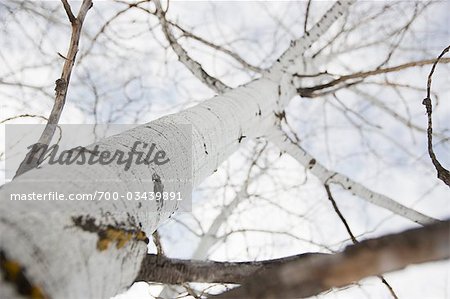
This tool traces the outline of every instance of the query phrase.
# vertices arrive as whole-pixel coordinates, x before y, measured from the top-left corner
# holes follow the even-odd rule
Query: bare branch
[[[427,135],[428,143],[428,152],[434,166],[437,172],[437,177],[441,180],[448,186],[450,187],[450,172],[445,168],[441,164],[437,159],[435,154],[433,150],[432,138],[433,134],[432,121],[432,113],[431,90],[432,77],[438,63],[441,61],[450,61],[450,59],[445,59],[441,58],[450,50],[450,45],[444,49],[435,61],[429,74],[427,84],[427,97],[423,101],[423,106],[425,104],[428,121]]]
[[[349,246],[342,252],[337,254],[324,256],[313,256],[309,258],[284,264],[252,277],[240,287],[213,297],[216,298],[306,298],[320,293],[334,287],[342,287],[369,276],[377,275],[402,269],[409,265],[442,260],[450,258],[450,220],[423,227],[364,241],[358,244]]]
[[[302,37],[292,42],[290,47],[282,54],[275,64],[271,67],[269,72],[276,73],[278,69],[290,73],[292,69],[298,69],[298,65],[304,52],[312,46],[334,23],[341,16],[346,12],[349,7],[353,4],[354,0],[348,0],[346,1],[336,1],[333,5],[311,29],[310,31],[306,31]],[[298,70],[292,72],[294,75]]]
[[[40,115],[30,114],[20,114],[15,116],[9,117],[1,121],[0,120],[0,124],[2,124],[14,119],[30,117],[31,118],[39,118],[47,121],[49,120],[45,117]]]
[[[280,149],[285,151],[300,163],[324,183],[330,184],[333,183],[341,185],[345,189],[365,200],[380,207],[387,209],[395,214],[411,220],[419,224],[424,225],[437,221],[437,220],[429,216],[423,214],[405,206],[384,195],[371,190],[367,188],[363,185],[342,174],[330,170],[326,168],[310,154],[299,144],[291,139],[280,129],[269,136],[268,139],[276,144]]]
[[[166,11],[163,10],[160,2],[157,0],[154,1],[156,9],[156,15],[159,19],[164,33],[171,47],[178,57],[181,62],[190,70],[190,72],[209,87],[218,93],[222,93],[230,89],[229,87],[218,79],[208,74],[199,63],[190,57],[186,51],[178,42],[173,34],[170,29],[170,25],[166,19],[165,15]]]
[[[148,0],[142,0],[135,3],[125,3],[123,4],[127,4],[127,7],[123,9],[118,11],[110,18],[106,21],[92,38],[90,41],[89,45],[87,45],[78,60],[79,63],[87,56],[89,55],[93,48],[95,43],[96,43],[101,35],[105,33],[107,28],[116,20],[121,16],[128,12],[131,8],[138,7],[139,4],[146,2],[148,2]],[[124,2],[119,2],[122,3]]]
[[[158,256],[162,256],[166,255],[164,253],[163,247],[161,242],[161,238],[159,232],[156,230],[152,235],[152,237],[156,247]]]
[[[71,9],[70,5],[67,0],[61,0],[64,8],[71,24],[75,24],[76,20],[76,18],[73,13]]]
[[[0,85],[12,86],[16,86],[21,88],[25,88],[38,91],[44,95],[50,97],[48,98],[53,98],[53,95],[49,93],[45,90],[45,87],[41,86],[32,85],[22,82],[10,82],[0,79]]]
[[[347,221],[340,210],[335,200],[334,199],[329,186],[328,184],[324,184],[324,187],[326,191],[328,198],[331,202],[334,210],[338,216],[345,227],[351,239],[353,244],[358,244],[359,242],[351,230],[349,225]],[[378,275],[382,283],[386,286],[393,297],[393,298],[398,299],[398,297],[392,287],[386,280],[382,275]]]
[[[310,7],[312,0],[308,0],[305,13],[304,28],[304,32],[307,32],[307,26],[309,15]]]
[[[430,59],[426,60],[415,61],[391,67],[383,68],[379,68],[374,70],[363,72],[358,72],[353,74],[347,75],[342,76],[338,78],[327,83],[305,88],[298,88],[297,90],[299,94],[303,97],[313,97],[313,93],[316,91],[329,88],[337,85],[343,83],[347,83],[346,81],[354,79],[360,80],[368,77],[383,74],[400,71],[408,68],[422,66],[431,64],[436,63],[439,59]],[[440,61],[443,63],[450,63],[450,58],[444,58]]]
[[[179,25],[175,23],[168,21],[171,25],[175,27],[181,31],[185,37],[191,38],[208,46],[214,49],[222,52],[228,55],[234,59],[238,62],[244,67],[254,72],[260,73],[263,72],[263,69],[259,67],[253,65],[244,60],[243,58],[236,53],[222,46],[213,43],[183,28]]]
[[[417,125],[412,122],[395,110],[390,108],[386,103],[379,99],[375,96],[371,94],[366,92],[361,88],[354,86],[349,90],[360,96],[365,100],[366,100],[398,121],[403,124],[407,127],[415,130],[419,132],[426,132],[426,129],[421,127]]]
[[[150,254],[145,257],[142,263],[141,271],[135,281],[159,282],[171,284],[179,284],[187,282],[220,283],[243,283],[246,278],[257,273],[291,262],[309,258],[313,256],[318,256],[329,255],[324,253],[306,253],[293,256],[277,259],[261,261],[243,262],[223,262],[211,261],[189,260],[171,259],[163,256]]]
[[[38,153],[44,153],[39,149],[49,145],[52,139],[64,107],[71,74],[77,53],[83,23],[88,10],[92,7],[92,0],[83,0],[78,14],[76,18],[72,23],[72,31],[69,49],[64,64],[61,77],[55,81],[55,101],[46,126],[37,143],[38,146],[34,146],[33,149],[29,151],[17,170],[15,177],[16,177],[38,166],[43,157]],[[68,8],[64,5],[66,12]],[[65,0],[62,4],[66,3],[68,4]]]
[[[334,210],[338,216],[345,227],[347,232],[349,235],[351,239],[354,244],[357,244],[358,242],[356,238],[352,232],[346,220],[338,207],[336,202],[333,197],[329,186],[328,184],[324,184],[324,187],[326,191],[328,198],[332,204]]]

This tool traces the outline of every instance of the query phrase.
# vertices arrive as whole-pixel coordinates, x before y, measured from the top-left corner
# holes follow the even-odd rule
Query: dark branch
[[[205,71],[201,64],[189,56],[187,52],[178,42],[171,30],[170,25],[166,18],[166,12],[168,11],[163,10],[161,4],[159,0],[155,0],[154,2],[156,9],[155,13],[159,20],[164,34],[170,46],[177,56],[180,61],[188,68],[190,72],[204,83],[210,88],[215,91],[219,94],[229,89],[229,87],[221,81],[221,80],[210,75]]]
[[[304,32],[307,32],[307,25],[309,16],[310,8],[310,7],[312,0],[308,0],[305,13],[304,28]]]
[[[358,242],[356,238],[352,232],[348,223],[338,207],[337,204],[332,195],[329,185],[325,184],[324,186],[329,200],[331,201],[333,208],[336,213],[345,227],[347,232],[349,235],[353,243],[353,244],[357,244]]]
[[[324,256],[314,256],[284,264],[253,276],[240,287],[213,297],[214,298],[303,298],[315,295],[334,287],[342,287],[367,277],[402,269],[409,265],[441,260],[450,259],[450,221],[448,220],[423,227],[360,242],[359,244],[349,246],[342,252],[337,254]]]
[[[156,230],[152,235],[153,241],[155,245],[157,250],[157,254],[160,255],[165,255],[164,252],[163,247],[161,242],[161,238],[159,232]]]
[[[15,177],[16,177],[36,167],[42,162],[43,158],[42,154],[46,152],[41,150],[49,145],[54,134],[64,107],[68,88],[73,67],[78,50],[82,27],[85,17],[88,11],[92,6],[92,0],[83,0],[80,9],[76,18],[74,16],[67,1],[61,0],[72,24],[72,30],[70,44],[68,52],[64,59],[65,59],[61,77],[56,80],[55,85],[55,101],[47,123],[38,141],[31,151],[29,151],[16,172]],[[72,22],[72,18],[76,19]]]
[[[71,9],[71,7],[67,0],[61,0],[64,8],[68,17],[70,22],[74,25],[76,21],[76,18],[73,13]]]
[[[187,282],[220,283],[234,283],[236,284],[243,283],[245,279],[258,272],[259,273],[290,262],[303,260],[315,256],[322,256],[328,254],[320,253],[308,253],[272,260],[248,262],[224,262],[174,259],[169,258],[159,255],[150,254],[146,256],[142,263],[140,272],[135,281],[159,282],[171,284],[181,284]]]
[[[351,239],[353,244],[358,244],[359,242],[356,238],[351,229],[347,221],[340,210],[335,200],[334,199],[329,186],[328,184],[324,184],[324,185],[328,198],[331,202],[334,210],[338,216],[345,227]],[[381,281],[387,288],[393,297],[393,298],[398,299],[398,297],[392,287],[386,280],[382,275],[378,275],[378,277]]]
[[[431,93],[431,89],[432,77],[436,67],[439,62],[442,58],[450,49],[450,45],[444,49],[433,64],[433,65],[429,74],[427,84],[427,97],[423,101],[423,106],[425,104],[428,121],[427,135],[428,143],[428,152],[434,166],[437,172],[437,177],[441,180],[448,186],[450,187],[450,172],[442,166],[436,157],[433,149],[432,138],[433,134],[432,123],[432,110]]]
[[[439,59],[429,59],[425,60],[415,61],[391,67],[383,68],[379,68],[374,70],[363,72],[358,72],[353,74],[347,75],[342,76],[338,78],[327,83],[322,84],[311,87],[299,88],[297,90],[298,94],[303,97],[314,97],[314,92],[321,90],[328,89],[332,87],[336,86],[340,84],[351,84],[346,81],[353,80],[360,80],[369,77],[377,75],[400,71],[404,69],[432,64],[437,62]],[[450,63],[450,58],[444,58],[440,61],[443,63]],[[303,77],[300,73],[297,77]]]

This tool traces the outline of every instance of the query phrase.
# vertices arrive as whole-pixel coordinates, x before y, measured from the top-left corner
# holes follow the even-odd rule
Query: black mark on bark
[[[7,258],[7,257],[4,251],[0,250],[0,268],[4,281],[8,282],[14,285],[15,290],[21,295],[29,298],[38,299],[42,299],[49,298],[48,296],[44,295],[43,291],[37,286],[32,284],[26,274],[26,270],[18,261]]]
[[[96,224],[95,218],[87,216],[79,216],[77,217],[72,217],[72,220],[75,226],[80,228],[85,231],[97,234],[98,235],[97,248],[99,251],[103,251],[107,249],[111,243],[115,243],[117,250],[121,248],[125,245],[131,240],[140,241],[144,241],[147,245],[149,241],[145,233],[138,227],[133,223],[127,225],[124,223],[118,223],[115,225],[108,225]]]
[[[315,159],[311,159],[308,164],[308,169],[312,169],[316,163],[316,160]]]

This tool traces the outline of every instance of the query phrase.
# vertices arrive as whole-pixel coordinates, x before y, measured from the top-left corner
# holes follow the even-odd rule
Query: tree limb
[[[341,76],[338,78],[327,83],[322,84],[311,87],[299,88],[297,90],[299,94],[303,97],[314,97],[313,93],[319,90],[327,89],[342,83],[346,83],[346,81],[354,79],[363,79],[372,76],[394,72],[400,71],[408,68],[438,63],[439,59],[430,59],[410,62],[391,67],[382,68],[378,68],[374,70],[363,72],[359,72],[348,75]],[[450,63],[450,58],[445,58],[441,59],[441,63]]]
[[[351,239],[353,244],[359,244],[359,242],[356,238],[351,229],[347,221],[340,210],[335,200],[334,199],[329,185],[325,184],[324,185],[326,192],[329,200],[332,204],[334,210],[338,216],[345,227],[347,232],[349,235]],[[384,275],[378,275],[381,281],[387,288],[391,294],[393,298],[398,299],[398,297],[392,287],[383,276]]]
[[[384,195],[371,190],[367,188],[363,185],[340,173],[332,171],[326,168],[303,148],[298,142],[292,141],[284,132],[279,129],[268,136],[269,141],[275,143],[280,149],[285,151],[311,172],[323,183],[331,184],[332,183],[338,184],[355,195],[371,203],[388,210],[395,214],[411,220],[419,224],[424,225],[437,221],[437,220],[429,216],[423,214],[405,206]]]
[[[306,7],[305,15],[304,26],[304,32],[308,31],[307,30],[307,25],[309,16],[310,8],[310,7],[312,0],[308,0]]]
[[[245,279],[252,275],[293,261],[297,261],[315,256],[328,255],[324,253],[306,253],[293,256],[277,259],[261,261],[243,262],[226,262],[172,259],[159,255],[150,254],[145,257],[142,263],[141,270],[135,281],[160,282],[170,284],[181,284],[187,282],[216,283],[231,283],[236,284],[243,283]]]
[[[52,139],[64,107],[71,74],[77,53],[83,22],[88,11],[92,6],[92,0],[83,0],[80,9],[76,18],[74,19],[68,2],[63,0],[62,3],[72,25],[72,31],[69,49],[64,64],[61,77],[56,80],[55,93],[55,101],[47,123],[36,145],[28,152],[25,158],[21,163],[14,177],[16,177],[38,166],[42,161],[44,151],[42,149],[49,145]]]
[[[349,8],[355,1],[353,0],[340,1],[338,0],[333,5],[321,18],[315,25],[300,38],[292,42],[290,47],[284,52],[273,66],[269,69],[269,73],[276,73],[281,70],[285,73],[295,74],[298,70],[299,66],[303,60],[302,57],[305,51],[311,47],[322,35],[326,33],[336,20],[340,18]]]
[[[181,62],[191,71],[191,73],[204,83],[209,87],[218,93],[222,93],[230,89],[229,87],[218,79],[208,74],[199,63],[190,57],[186,51],[178,42],[173,34],[170,29],[170,25],[166,19],[166,11],[163,10],[161,4],[158,0],[155,0],[154,2],[156,9],[156,15],[159,19],[163,32],[171,47],[178,57]]]
[[[63,5],[70,22],[73,24],[76,22],[76,18],[73,13],[71,9],[70,5],[67,0],[61,0],[61,1]]]
[[[170,24],[180,30],[185,37],[191,38],[212,48],[216,50],[224,53],[231,57],[241,64],[244,67],[254,72],[259,73],[263,72],[265,70],[249,63],[236,53],[220,45],[211,42],[185,29],[178,24],[174,23],[175,22],[168,21]]]
[[[303,298],[315,295],[334,287],[342,287],[369,276],[377,275],[402,269],[409,265],[442,260],[450,258],[450,221],[448,220],[427,226],[360,242],[359,244],[348,246],[343,252],[332,255],[320,256],[312,256],[308,258],[284,264],[251,277],[240,287],[211,298]]]
[[[450,61],[450,58],[446,59],[442,57],[450,50],[450,45],[444,49],[435,61],[429,74],[427,84],[427,97],[423,101],[423,106],[425,104],[428,121],[427,135],[428,143],[428,152],[432,162],[437,172],[437,177],[441,180],[448,186],[450,187],[450,172],[445,168],[441,164],[436,157],[433,149],[432,138],[433,134],[432,123],[432,113],[431,90],[432,77],[438,63],[441,61]]]
[[[42,119],[46,121],[48,121],[49,120],[45,117],[40,115],[31,114],[25,113],[27,114],[22,114],[10,117],[7,118],[1,121],[0,120],[0,124],[2,124],[8,122],[8,121],[20,118],[27,118],[25,117],[38,118]]]

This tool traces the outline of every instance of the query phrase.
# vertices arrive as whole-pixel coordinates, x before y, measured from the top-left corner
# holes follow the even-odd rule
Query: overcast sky
[[[93,45],[91,41],[103,24],[124,6],[106,1],[95,2],[88,14],[76,64],[61,122],[74,124],[95,123],[141,124],[193,105],[215,94],[192,76],[169,49],[155,17],[132,9],[115,20]],[[448,187],[438,182],[426,152],[426,134],[411,130],[374,106],[367,98],[349,91],[339,91],[335,100],[331,97],[315,99],[294,98],[286,111],[289,123],[302,140],[302,145],[329,168],[347,174],[353,179],[408,206],[439,219],[449,218],[450,210]],[[267,259],[313,251],[342,250],[350,242],[343,226],[335,215],[319,181],[305,171],[296,161],[269,144],[260,161],[261,165],[270,165],[269,171],[252,182],[249,189],[253,196],[243,201],[221,229],[220,234],[231,234],[210,251],[210,259],[236,261]],[[17,10],[11,2],[10,11],[0,8],[0,85],[1,119],[25,113],[47,116],[52,106],[54,82],[60,75],[62,62],[57,53],[65,53],[70,35],[69,26],[59,1],[46,1],[45,11],[38,8],[43,2],[36,2],[33,18],[28,11]],[[225,45],[254,65],[269,66],[289,45],[290,41],[302,35],[306,2],[194,2],[172,1],[168,13],[169,19],[215,43]],[[207,228],[222,207],[232,199],[242,184],[250,160],[261,143],[246,141],[241,148],[211,177],[194,192],[193,213],[181,213],[160,228],[166,255],[171,257],[190,258],[199,240],[197,235]],[[338,52],[384,35],[408,20],[414,10],[412,3],[398,1],[383,17],[357,30],[333,49],[334,54],[317,61],[317,71],[341,74],[374,68],[386,58],[389,48],[382,44],[345,53]],[[402,39],[389,65],[436,57],[450,41],[450,1],[434,4],[412,24],[412,29]],[[357,237],[363,239],[415,227],[413,223],[371,205],[334,186],[333,194]],[[440,262],[408,268],[385,276],[400,298],[450,298],[449,262]],[[182,39],[182,45],[212,74],[231,86],[237,86],[259,76],[242,69],[236,61],[199,43]],[[422,99],[426,96],[423,92],[403,89],[399,92],[378,84],[361,85],[361,91],[380,98],[391,108],[415,124],[425,127],[426,121]],[[449,91],[450,82],[449,67],[438,66],[432,89],[439,95],[439,104],[433,116],[435,129],[448,135],[450,114]],[[392,298],[377,278],[369,278],[352,287],[318,296],[322,298]],[[429,70],[428,66],[382,77],[388,81],[424,87]],[[352,10],[347,20],[352,24],[387,3],[383,1],[360,1]],[[140,283],[116,298],[145,299],[157,294],[161,288]],[[309,27],[332,4],[329,0],[312,3]],[[449,141],[436,145],[436,152],[444,165],[450,165]],[[44,123],[37,118],[22,118],[7,123]],[[243,229],[269,230],[276,233],[248,232],[244,234],[230,232]],[[325,43],[339,28],[337,24],[312,51]],[[47,12],[54,9],[50,20],[34,14]],[[16,82],[41,88],[26,88],[6,83]],[[397,36],[390,42],[395,43],[401,37]],[[156,252],[150,243],[149,252]],[[0,165],[4,167],[4,155]]]

